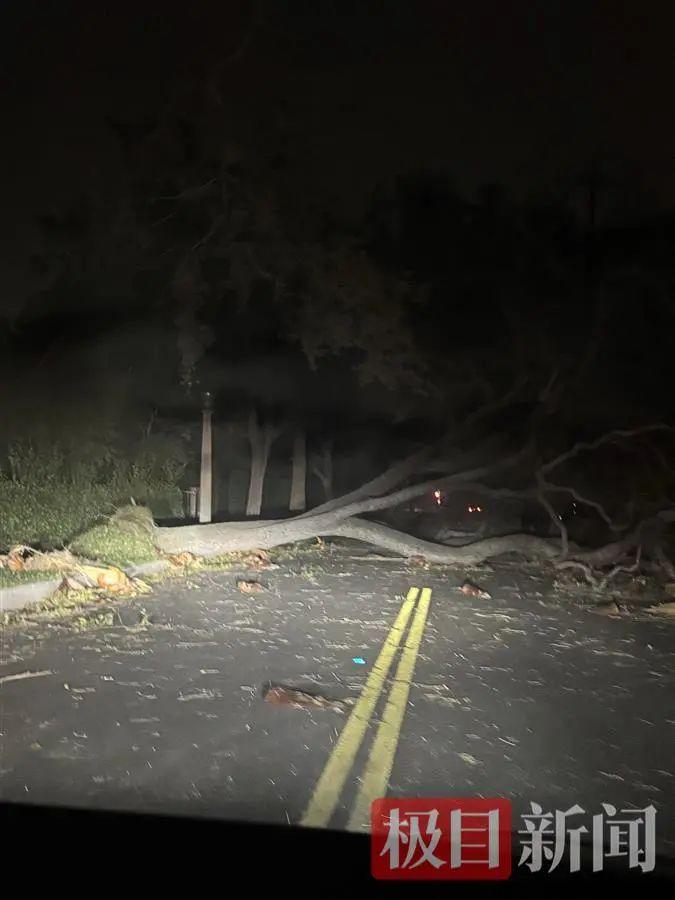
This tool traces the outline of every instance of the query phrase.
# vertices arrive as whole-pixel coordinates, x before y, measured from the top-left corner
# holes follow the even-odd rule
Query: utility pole
[[[212,511],[212,428],[213,398],[209,392],[205,392],[203,396],[202,423],[202,435],[199,504],[199,523],[211,523]]]

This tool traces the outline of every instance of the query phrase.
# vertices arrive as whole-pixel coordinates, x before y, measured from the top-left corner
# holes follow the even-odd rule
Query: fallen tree
[[[554,544],[537,536],[519,534],[485,539],[458,547],[450,547],[416,538],[377,522],[367,521],[359,516],[390,508],[430,492],[435,486],[451,489],[497,473],[520,463],[528,452],[526,448],[499,461],[464,469],[439,479],[426,481],[379,496],[346,502],[338,497],[337,506],[325,511],[326,505],[293,518],[272,521],[221,523],[155,529],[156,544],[162,552],[173,554],[187,551],[205,557],[255,548],[265,549],[318,537],[338,536],[356,539],[396,552],[405,557],[422,555],[430,561],[450,564],[473,563],[507,552],[518,552],[552,559],[558,552]]]
[[[558,548],[554,543],[532,535],[517,534],[485,539],[456,547],[450,547],[416,538],[379,523],[353,517],[342,519],[322,515],[315,518],[300,518],[261,523],[256,527],[248,527],[253,523],[225,523],[157,529],[157,543],[162,552],[173,554],[186,551],[206,557],[256,548],[267,549],[317,537],[345,537],[365,542],[407,557],[422,556],[430,562],[445,564],[475,564],[507,552],[517,552],[532,557],[552,559],[558,555]]]
[[[463,466],[450,474],[403,487],[397,487],[415,471],[428,471],[428,461],[438,446],[417,451],[362,487],[295,517],[281,520],[248,521],[156,528],[154,534],[156,545],[165,555],[189,552],[205,558],[257,548],[267,549],[319,537],[339,537],[355,539],[406,557],[421,556],[431,562],[452,565],[471,565],[507,553],[517,553],[533,559],[549,560],[563,568],[575,567],[584,571],[589,579],[595,581],[594,571],[613,567],[612,572],[637,570],[644,547],[651,548],[651,558],[666,572],[669,563],[663,552],[662,541],[665,526],[675,520],[675,512],[669,509],[655,511],[631,527],[616,525],[598,501],[584,496],[572,486],[555,485],[549,481],[551,471],[581,452],[595,449],[613,440],[626,439],[648,432],[663,430],[665,426],[649,426],[641,429],[609,432],[591,443],[579,443],[548,462],[533,463],[531,444],[498,460]],[[494,496],[511,497],[518,496],[538,500],[560,531],[560,540],[518,533],[494,537],[483,537],[454,546],[423,540],[363,517],[401,504],[439,488],[449,491],[470,485]],[[595,511],[614,533],[624,533],[617,539],[594,550],[583,550],[570,543],[565,526],[560,522],[546,494],[565,492]],[[516,488],[493,486],[487,483],[498,475],[502,480],[526,468],[531,472],[528,486]],[[637,552],[636,561],[629,570],[625,564]]]

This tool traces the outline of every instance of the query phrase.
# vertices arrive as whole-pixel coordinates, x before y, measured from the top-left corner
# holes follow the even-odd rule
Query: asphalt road
[[[47,671],[52,674],[6,682],[0,689],[0,799],[293,823],[303,822],[322,774],[330,764],[325,825],[344,829],[353,816],[364,773],[379,767],[390,796],[509,797],[516,813],[529,811],[531,800],[554,812],[579,804],[591,816],[603,802],[622,808],[657,807],[657,849],[675,858],[675,765],[673,761],[675,624],[642,616],[606,620],[590,613],[574,595],[554,595],[545,576],[514,562],[471,573],[410,568],[400,560],[362,560],[345,548],[296,556],[260,576],[270,589],[250,597],[237,592],[232,572],[206,572],[162,583],[151,595],[116,604],[113,626],[85,622],[35,622],[5,630],[0,674]],[[356,701],[362,721],[335,759],[335,748],[351,717],[331,710],[274,707],[261,700],[261,686],[268,680]],[[430,588],[428,616],[417,620],[419,646],[416,658],[405,635],[378,690],[376,661],[412,586]],[[468,573],[492,594],[491,600],[466,597],[456,587]],[[364,687],[368,681],[373,710],[364,716]],[[402,722],[393,726],[387,701]],[[382,720],[389,729],[377,742]]]

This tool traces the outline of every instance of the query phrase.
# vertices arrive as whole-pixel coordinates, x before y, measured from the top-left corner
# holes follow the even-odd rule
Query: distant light
[[[442,501],[442,494],[440,490],[434,490],[433,495],[438,505],[440,505]]]

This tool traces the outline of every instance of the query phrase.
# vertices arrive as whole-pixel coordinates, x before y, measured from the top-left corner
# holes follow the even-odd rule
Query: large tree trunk
[[[460,547],[448,547],[415,538],[381,524],[351,517],[344,519],[333,512],[309,518],[298,518],[268,522],[227,523],[173,528],[157,528],[157,545],[165,553],[188,551],[206,557],[255,548],[266,549],[315,537],[339,536],[364,541],[406,557],[421,555],[431,562],[470,565],[507,552],[515,552],[547,559],[553,559],[559,552],[558,547],[544,539],[522,534],[485,539]]]
[[[363,499],[379,496],[394,489],[417,470],[424,463],[429,459],[435,448],[433,447],[425,447],[393,465],[383,473],[360,487],[335,499],[329,499],[319,506],[304,514],[308,516],[331,511]]]
[[[264,482],[271,446],[280,432],[268,422],[263,427],[259,423],[257,414],[255,410],[250,413],[248,428],[248,434],[251,450],[251,460],[250,477],[246,512],[246,516],[260,516],[262,508]]]
[[[315,459],[312,468],[312,472],[320,482],[323,490],[325,503],[333,499],[333,452],[332,441],[329,439],[322,442],[320,450]]]
[[[250,477],[246,509],[246,516],[258,516],[261,514],[262,506],[264,482],[268,459],[268,454],[262,444],[257,441],[251,445],[251,458]]]
[[[306,506],[306,480],[307,468],[306,439],[304,430],[299,428],[295,434],[293,445],[291,486],[289,508],[290,512],[299,512],[305,510]]]
[[[385,496],[354,500],[328,512],[312,511],[291,519],[266,522],[249,522],[157,529],[158,546],[162,551],[174,553],[187,550],[199,555],[210,556],[257,547],[267,548],[319,536],[345,536],[376,543],[407,556],[420,554],[439,562],[468,562],[511,551],[554,557],[558,551],[555,546],[543,539],[522,535],[493,538],[460,548],[451,548],[416,539],[379,524],[356,519],[355,516],[385,509],[426,493],[432,485],[458,486],[512,465],[522,459],[522,451],[504,459],[429,482],[401,489]]]
[[[634,552],[640,546],[650,555],[658,556],[662,551],[662,545],[665,527],[675,522],[675,510],[668,508],[660,511],[644,519],[633,529],[632,533],[621,539],[596,549],[569,554],[575,559],[593,568],[604,568],[618,563]]]
[[[457,452],[456,448],[473,433],[474,429],[492,415],[508,406],[520,392],[523,386],[523,380],[517,380],[512,387],[499,397],[492,396],[485,404],[478,406],[466,417],[462,423],[454,426],[451,433],[444,435],[441,439],[423,447],[393,465],[383,473],[352,491],[337,498],[329,500],[305,514],[307,516],[327,512],[364,499],[379,497],[395,489],[416,472],[424,471],[436,455],[440,454],[442,458],[435,463],[442,468],[448,465],[448,460],[443,458],[448,452],[450,442],[455,449],[449,454],[454,457]]]
[[[237,427],[232,423],[228,423],[225,429],[225,451],[227,475],[227,483],[226,506],[228,513],[231,517],[241,513],[241,507],[237,505],[237,495],[236,491],[237,483]]]
[[[401,483],[402,475],[430,461],[429,449],[418,451],[362,487],[306,513],[286,520],[245,522],[155,529],[157,546],[167,554],[186,550],[202,556],[215,556],[234,551],[273,547],[318,537],[333,536],[349,538],[375,545],[405,557],[420,555],[432,562],[454,565],[470,565],[509,552],[555,561],[560,559],[561,549],[559,542],[529,535],[517,534],[475,540],[461,546],[450,547],[415,538],[378,523],[362,519],[361,515],[392,507],[419,496],[434,488],[452,489],[471,484],[498,496],[532,496],[537,493],[534,487],[516,489],[488,487],[481,481],[507,469],[521,468],[532,451],[526,446],[523,450],[501,459],[396,490],[390,488]],[[658,559],[666,526],[675,522],[675,509],[668,508],[654,512],[621,540],[592,551],[583,551],[569,544],[570,559],[560,565],[604,568],[623,559],[632,549],[639,548],[633,567],[638,565],[643,550],[652,551],[652,557]],[[260,476],[259,501],[262,497],[262,478],[272,442],[277,433],[273,428],[260,429],[253,413],[250,422],[251,443]],[[566,453],[539,468],[542,474],[582,449],[593,449],[618,433],[612,432],[587,445],[579,443]],[[540,476],[538,487],[540,496],[544,489],[563,490],[561,486],[543,484]],[[603,583],[618,569],[614,567]],[[260,512],[261,502],[257,503],[256,512]],[[388,484],[390,493],[382,494]]]

